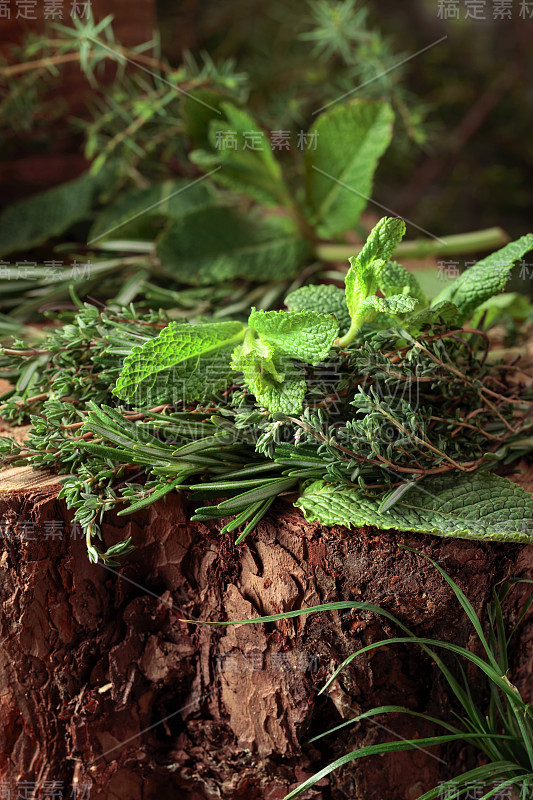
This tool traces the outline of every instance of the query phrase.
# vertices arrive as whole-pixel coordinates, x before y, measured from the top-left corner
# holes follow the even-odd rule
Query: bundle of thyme
[[[138,313],[133,306],[100,309],[80,302],[77,313],[64,313],[38,349],[20,340],[4,350],[0,368],[15,385],[3,398],[2,417],[16,424],[30,418],[32,429],[23,445],[7,437],[0,439],[2,463],[56,469],[64,485],[61,494],[86,532],[89,558],[109,563],[132,548],[130,539],[106,550],[96,544],[104,514],[111,509],[130,514],[175,490],[187,491],[197,508],[193,520],[228,519],[221,531],[239,531],[237,542],[243,541],[279,495],[294,500],[310,518],[324,523],[412,529],[444,535],[528,541],[533,529],[533,501],[521,488],[489,471],[529,453],[532,441],[531,388],[511,378],[514,369],[494,358],[486,331],[464,326],[475,310],[504,285],[510,266],[533,246],[533,236],[526,236],[471,268],[429,305],[413,276],[390,259],[405,229],[401,220],[384,219],[377,225],[346,277],[346,292],[333,286],[304,286],[285,299],[290,311],[266,312],[252,310],[248,320],[171,322],[163,312]]]

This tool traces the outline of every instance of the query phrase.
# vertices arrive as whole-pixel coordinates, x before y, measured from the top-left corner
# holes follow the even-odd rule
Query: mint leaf
[[[221,104],[227,120],[215,119],[210,123],[209,141],[215,153],[203,151],[194,151],[190,156],[192,161],[208,171],[217,166],[223,167],[212,176],[214,180],[228,188],[247,195],[267,206],[285,205],[291,199],[283,180],[281,168],[273,154],[269,139],[251,116],[230,103],[225,102]]]
[[[183,124],[183,131],[194,147],[203,148],[209,148],[209,128],[211,121],[223,118],[218,112],[222,102],[230,100],[229,94],[222,94],[221,86],[216,90],[204,88],[192,89],[181,98],[181,117]]]
[[[277,355],[274,347],[263,341],[247,334],[244,343],[236,348],[232,355],[231,368],[238,371],[243,371],[252,369],[261,374],[268,374],[272,380],[278,383],[282,383],[285,378],[285,373],[284,368]]]
[[[147,188],[130,190],[123,193],[117,201],[99,213],[89,235],[89,241],[112,238],[119,239],[131,238],[140,239],[153,237],[154,222],[161,219],[178,219],[198,209],[213,205],[214,201],[213,189],[206,180],[194,183],[189,180],[180,179],[159,182]]]
[[[319,481],[314,482],[306,489],[296,505],[301,508],[309,521],[317,521],[324,525],[343,525],[347,527],[372,525],[384,530],[412,531],[450,537],[515,542],[533,542],[533,498],[524,489],[505,478],[482,471],[471,474],[455,474],[425,479],[421,485],[410,489],[387,511],[378,510],[385,496],[371,497],[362,490],[341,487]]]
[[[232,368],[243,373],[245,383],[254,395],[259,405],[264,405],[271,413],[299,414],[302,410],[306,387],[305,379],[292,362],[293,358],[316,366],[327,357],[338,333],[338,323],[334,317],[310,311],[292,312],[267,312],[253,308],[249,318],[249,330],[242,345],[235,350],[232,360]]]
[[[272,413],[279,413],[289,415],[298,415],[302,413],[303,405],[306,389],[305,379],[287,379],[281,384],[273,381],[268,374],[244,373],[244,375],[246,382],[256,399],[257,404],[264,407]]]
[[[148,407],[163,403],[181,404],[207,399],[229,384],[231,355],[236,345],[244,337],[244,326],[239,322],[204,323],[196,325],[172,322],[155,338],[136,347],[125,359],[122,372],[113,391],[120,398],[139,407]]]
[[[386,261],[380,268],[378,272],[377,279],[379,288],[386,296],[391,295],[408,295],[417,299],[419,304],[426,305],[427,301],[424,293],[421,288],[415,275],[398,263],[394,261]]]
[[[90,215],[99,193],[109,183],[110,173],[107,169],[97,175],[87,172],[76,179],[7,206],[0,214],[0,256],[22,250],[27,251],[42,244],[48,239],[58,236],[66,231],[74,224]]]
[[[377,224],[370,233],[365,244],[358,256],[349,259],[351,265],[346,277],[346,298],[349,311],[352,319],[357,318],[359,305],[368,297],[375,294],[378,287],[378,279],[381,273],[387,277],[387,266],[390,258],[405,233],[405,223],[401,219],[383,217]]]
[[[321,238],[330,238],[351,229],[358,221],[372,191],[373,177],[379,159],[390,143],[394,115],[390,106],[386,103],[355,100],[348,103],[336,105],[323,113],[309,132],[309,136],[316,136],[316,149],[310,148],[305,151],[306,189],[310,220]]]
[[[378,261],[374,262],[360,263],[356,257],[351,257],[349,261],[351,265],[345,280],[346,292],[346,300],[350,316],[353,321],[358,317],[358,309],[366,298],[374,295],[378,287],[376,275],[376,267],[386,263]]]
[[[408,313],[414,309],[418,303],[417,299],[404,295],[399,295],[383,298],[374,295],[365,299],[359,308],[357,318],[367,322],[372,315],[379,313],[383,313],[391,315],[398,315]]]
[[[388,262],[405,234],[406,227],[403,219],[387,217],[383,217],[370,232],[368,236],[365,244],[356,259],[358,264],[365,266],[377,259]]]
[[[415,298],[410,297],[406,295],[397,295],[385,298],[379,297],[375,295],[371,295],[360,302],[356,311],[352,319],[350,334],[356,332],[362,327],[364,323],[371,322],[375,319],[378,314],[388,315],[384,323],[386,327],[396,324],[393,317],[411,312],[417,306],[419,301]],[[343,346],[351,341],[351,336],[348,342],[348,336],[340,340],[340,345]]]
[[[448,301],[443,301],[430,308],[426,308],[414,315],[403,323],[406,329],[410,332],[415,334],[428,329],[435,325],[447,325],[449,326],[457,324],[460,318],[460,312],[454,304]]]
[[[461,313],[461,322],[466,321],[478,306],[505,288],[509,272],[516,261],[523,257],[526,253],[533,249],[533,234],[528,234],[511,243],[465,270],[456,280],[444,289],[439,294],[432,302],[432,307],[444,300],[448,300],[454,303],[459,309]]]
[[[338,322],[340,335],[346,333],[350,326],[351,321],[346,301],[345,293],[339,286],[320,284],[318,285],[310,285],[302,287],[289,294],[285,299],[285,303],[290,311],[312,311],[335,316]]]
[[[404,294],[397,294],[392,297],[378,297],[375,295],[366,298],[361,304],[358,312],[366,319],[369,312],[374,311],[378,314],[406,314],[414,309],[418,302],[415,297],[409,297]]]
[[[244,381],[254,396],[258,404],[267,408],[272,413],[301,414],[306,388],[306,382],[288,357],[284,357],[276,351],[275,347],[259,339],[254,339],[252,334],[246,336],[245,342],[234,351],[231,365],[233,369],[243,373]]]
[[[315,366],[327,358],[338,334],[338,323],[334,317],[310,311],[293,312],[275,311],[257,311],[253,307],[247,324],[265,341],[274,346],[277,350],[286,355]]]
[[[523,295],[514,292],[512,293],[504,293],[493,297],[481,304],[475,311],[471,319],[471,327],[478,328],[483,320],[483,326],[485,330],[497,323],[511,319],[517,322],[523,322],[533,311],[533,304]]]
[[[213,207],[196,211],[172,224],[160,238],[156,249],[162,265],[167,271],[184,283],[196,285],[208,285],[240,278],[260,282],[277,281],[297,275],[309,252],[309,243],[303,240],[288,220],[276,219],[262,220],[255,216],[243,214],[234,209],[223,207]]]

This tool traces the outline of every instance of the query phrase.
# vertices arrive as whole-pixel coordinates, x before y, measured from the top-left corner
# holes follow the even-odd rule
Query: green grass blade
[[[365,646],[347,658],[339,668],[337,668],[321,691],[325,690],[337,676],[343,667],[357,656],[373,650],[384,645],[389,645],[395,643],[410,643],[445,649],[462,656],[473,663],[489,677],[513,703],[524,709],[525,705],[517,691],[506,681],[499,674],[491,665],[473,653],[460,646],[445,642],[419,637],[408,636],[410,637],[398,637],[385,640]]]
[[[520,784],[524,784],[526,780],[527,781],[532,781],[533,773],[527,773],[529,774],[514,777],[503,782],[499,784],[482,796],[479,800],[488,800],[498,794],[498,796],[504,787]]]
[[[363,720],[380,714],[395,713],[404,713],[424,720],[440,726],[452,733],[460,734],[464,732],[458,728],[442,720],[435,718],[423,713],[417,712],[402,706],[389,705],[374,708],[364,713],[312,738],[308,740],[308,744],[313,743],[333,733],[343,729]]]
[[[284,800],[291,800],[309,789],[322,779],[337,769],[357,759],[372,755],[380,755],[386,753],[436,746],[455,741],[467,741],[473,738],[471,734],[463,734],[457,735],[453,734],[417,739],[398,741],[366,746],[345,755],[328,765],[285,796]],[[424,795],[425,800],[437,795]]]
[[[319,613],[324,611],[347,610],[363,610],[378,613],[394,622],[398,623],[395,617],[391,614],[378,606],[369,603],[358,601],[339,601],[322,604],[307,608],[293,610],[277,614],[241,620],[216,622],[197,620],[182,620],[196,625],[219,626],[224,626],[242,624],[248,624],[267,623],[294,618],[311,613]],[[197,513],[205,510],[209,510],[213,507],[207,507],[204,509],[198,509]]]
[[[407,550],[425,558],[436,568],[452,589],[471,622],[486,653],[490,662],[495,669],[499,670],[499,665],[485,637],[481,623],[472,605],[466,596],[459,587],[447,574],[438,563],[425,554],[407,546],[401,544],[401,548]]]
[[[522,710],[523,709],[515,709],[515,719],[520,729],[525,747],[526,748],[529,760],[529,768],[533,770],[533,729],[528,715],[526,709]]]
[[[511,772],[516,770],[516,765],[511,762],[505,761],[500,761],[474,768],[451,780],[437,786],[417,798],[417,800],[436,800],[434,799],[440,797],[443,790],[458,788],[458,793],[454,795],[450,795],[446,794],[446,800],[452,800],[459,797],[475,783],[488,780],[506,773]]]

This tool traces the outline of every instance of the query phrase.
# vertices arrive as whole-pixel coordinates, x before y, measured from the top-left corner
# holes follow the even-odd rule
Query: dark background
[[[533,20],[520,17],[521,0],[512,0],[513,19],[493,19],[495,0],[486,0],[486,21],[465,20],[465,0],[458,2],[461,20],[439,19],[439,0],[369,0],[370,23],[388,37],[398,59],[409,56],[446,34],[447,40],[404,64],[400,83],[410,105],[422,116],[422,141],[413,142],[398,121],[396,137],[379,170],[374,197],[400,215],[408,217],[437,236],[496,225],[504,227],[513,238],[531,228],[533,153],[531,129],[533,117]],[[298,95],[312,78],[313,59],[310,52],[307,75],[302,74],[302,43],[295,43],[295,29],[309,14],[308,3],[271,0],[158,0],[93,0],[92,7],[96,20],[112,12],[117,40],[128,46],[148,40],[156,26],[160,30],[163,52],[173,65],[179,63],[185,51],[206,51],[216,60],[233,56],[239,68],[250,73],[253,89],[249,103],[266,126],[277,100]],[[0,203],[4,204],[77,176],[85,169],[81,136],[70,127],[56,120],[22,136],[4,133],[0,161]],[[66,115],[84,115],[87,83],[75,66],[68,67],[55,90]],[[4,53],[10,42],[20,40],[27,28],[40,29],[44,23],[1,19],[0,31]],[[290,66],[297,47],[299,69]],[[3,129],[8,131],[10,119],[3,119]],[[342,76],[343,64],[332,65]],[[301,120],[304,128],[313,120]]]

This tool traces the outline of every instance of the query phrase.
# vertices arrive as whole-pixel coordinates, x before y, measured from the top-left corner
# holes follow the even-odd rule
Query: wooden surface
[[[48,783],[62,780],[66,799],[72,785],[91,784],[90,800],[279,800],[306,777],[352,749],[396,736],[406,738],[436,733],[424,723],[398,714],[386,721],[388,732],[367,721],[313,747],[304,744],[311,737],[374,705],[393,703],[451,719],[450,697],[436,669],[414,647],[395,645],[358,658],[325,698],[317,694],[334,667],[360,647],[398,633],[385,621],[368,612],[325,613],[271,625],[199,628],[181,619],[236,620],[340,600],[364,600],[384,606],[421,635],[451,640],[462,646],[475,647],[472,628],[448,586],[428,561],[400,548],[404,544],[422,551],[442,564],[480,612],[504,576],[532,577],[533,548],[363,529],[352,531],[306,523],[298,511],[279,501],[244,544],[235,548],[232,534],[219,535],[224,520],[207,524],[190,522],[191,508],[177,493],[127,518],[108,513],[102,529],[106,547],[130,536],[137,549],[114,568],[89,564],[83,537],[71,535],[72,514],[58,498],[54,475],[22,468],[6,470],[0,477],[0,519],[16,533],[0,540],[0,778],[16,797],[17,782],[34,782],[41,798]],[[444,779],[475,765],[476,754],[464,747],[455,751],[407,752],[352,763],[316,788],[313,800],[411,800]],[[533,618],[531,612],[511,648],[509,680],[530,698],[533,657]],[[509,624],[516,618],[525,587],[519,587],[505,606]],[[26,540],[15,534],[29,521],[35,522],[34,538]],[[471,687],[483,697],[483,680],[472,670]],[[65,536],[48,535],[61,521]]]
[[[34,469],[28,466],[3,469],[0,472],[0,493],[7,494],[14,492],[29,492],[51,486],[57,486],[59,491],[60,486],[56,474],[47,471]]]

